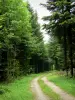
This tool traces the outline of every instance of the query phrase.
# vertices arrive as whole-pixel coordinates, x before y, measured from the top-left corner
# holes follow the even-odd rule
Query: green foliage
[[[75,36],[73,31],[71,30],[75,27],[72,26],[75,26],[75,12],[74,14],[75,10],[74,8],[75,6],[74,2],[73,2],[70,0],[60,0],[52,1],[48,0],[47,4],[43,5],[51,12],[51,15],[49,16],[45,16],[43,19],[48,21],[48,24],[45,24],[44,27],[50,35],[58,38],[58,42],[59,42],[61,46],[61,50],[63,47],[64,55],[64,59],[63,59],[64,61],[64,66],[67,71],[70,67],[71,72],[71,76],[73,76],[73,70],[74,64],[73,60],[75,59],[73,55],[74,55],[74,51],[75,49],[73,44],[75,44],[74,42],[75,42],[73,39]],[[63,58],[63,55],[61,55],[62,57]]]
[[[34,12],[32,8],[31,8],[29,4],[28,3],[28,8],[31,14],[31,21],[30,19],[31,22],[32,30],[33,44],[32,46],[34,46],[34,50],[33,48],[34,52],[33,52],[30,60],[30,64],[35,67],[34,68],[34,69],[36,73],[44,71],[45,67],[45,64],[44,63],[46,62],[45,57],[46,59],[45,50],[43,39],[42,32],[40,30],[40,26],[38,22],[38,18],[37,13]],[[49,70],[48,67],[47,70]]]
[[[30,39],[31,36],[31,25],[29,21],[30,21],[30,15],[28,10],[27,7],[26,8],[27,4],[23,2],[22,0],[18,0],[18,1],[14,0],[12,2],[11,0],[4,0],[4,1],[2,0],[0,3],[2,3],[1,5],[3,4],[5,6],[1,9],[3,12],[2,13],[1,16],[3,16],[4,18],[1,18],[5,20],[3,21],[2,25],[3,25],[3,27],[0,32],[1,33],[2,37],[1,39],[3,40],[1,41],[6,46],[6,52],[4,51],[4,52],[2,51],[3,53],[5,52],[6,55],[6,60],[1,61],[1,63],[8,63],[4,65],[6,67],[3,69],[3,65],[1,65],[1,70],[2,70],[1,76],[2,74],[7,73],[7,79],[10,80],[10,77],[9,76],[18,76],[18,73],[20,74],[18,70],[22,68],[18,68],[20,63],[20,59],[16,57],[18,57],[19,53],[21,52],[21,50],[23,51],[24,48],[22,47],[22,49],[19,48],[20,44],[22,44],[23,41],[25,46],[27,44],[26,39],[27,39],[27,41]],[[3,58],[3,54],[0,55],[2,56],[2,59],[5,59],[5,55],[4,55],[4,58]],[[25,40],[24,38],[26,38]],[[24,55],[25,56],[25,54]],[[2,39],[3,38],[3,39]],[[4,75],[3,75],[4,76]]]
[[[16,77],[17,77],[22,74],[26,74],[24,75],[34,72],[36,72],[36,68],[37,70],[39,66],[39,70],[37,72],[43,71],[43,70],[42,66],[45,64],[43,64],[45,61],[45,57],[46,55],[44,53],[45,50],[44,45],[42,34],[40,31],[40,25],[38,24],[38,20],[37,13],[35,13],[27,2],[23,2],[22,0],[4,0],[0,0],[0,77],[1,81],[9,80],[7,81],[9,81]]]
[[[57,39],[56,38],[52,38],[49,43],[48,46],[48,51],[50,59],[51,66],[52,68],[50,69],[54,69],[58,70],[62,68],[63,68],[63,64],[64,62],[63,57],[64,59],[63,53],[63,49],[62,49],[60,44],[59,44]],[[54,65],[55,68],[53,68]]]

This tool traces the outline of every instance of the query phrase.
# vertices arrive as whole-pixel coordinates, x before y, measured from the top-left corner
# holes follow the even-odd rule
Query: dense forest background
[[[13,78],[17,77],[21,75],[26,75],[30,73],[36,73],[44,71],[49,69],[48,62],[48,58],[46,54],[46,51],[44,45],[43,38],[42,34],[40,30],[40,25],[38,23],[38,18],[37,13],[33,11],[33,10],[27,2],[23,2],[23,0],[0,0],[0,81],[4,81],[7,80],[9,81]]]
[[[43,27],[51,37],[51,38],[48,44],[44,44],[42,32],[40,30],[40,26],[38,22],[38,18],[37,13],[33,11],[34,10],[30,7],[29,3],[25,2],[22,0],[0,0],[0,81],[10,81],[13,79],[19,77],[17,76],[26,75],[32,73],[37,73],[51,70],[55,69],[58,70],[63,69],[61,70],[66,70],[68,75],[68,70],[72,71],[71,72],[71,76],[73,77],[73,69],[75,65],[75,2],[68,0],[48,0],[47,4],[41,4],[44,6],[49,10],[52,14],[49,16],[44,17],[43,19],[48,21],[48,24],[43,25]]]
[[[43,6],[45,6],[51,13],[51,15],[49,16],[44,17],[43,19],[49,22],[47,23],[49,24],[45,24],[44,27],[46,30],[49,35],[50,33],[51,38],[50,42],[48,46],[49,52],[49,56],[51,60],[52,66],[54,63],[55,68],[57,69],[61,69],[66,70],[68,76],[68,72],[69,70],[72,78],[74,74],[75,64],[75,4],[74,0],[48,0],[47,4],[43,4]]]

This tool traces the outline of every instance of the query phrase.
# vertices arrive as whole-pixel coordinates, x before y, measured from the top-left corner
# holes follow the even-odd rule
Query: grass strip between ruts
[[[59,95],[55,93],[52,89],[45,84],[44,84],[43,80],[39,79],[38,81],[41,88],[43,92],[51,98],[51,100],[61,100]]]

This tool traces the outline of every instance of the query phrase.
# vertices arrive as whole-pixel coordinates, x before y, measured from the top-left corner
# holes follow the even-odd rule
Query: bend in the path
[[[50,87],[53,91],[60,95],[61,99],[64,100],[75,100],[75,97],[72,96],[67,93],[54,84],[54,83],[47,80],[47,77],[43,77],[42,79],[46,85]]]
[[[50,100],[42,91],[38,83],[38,79],[40,78],[36,78],[32,81],[31,86],[32,90],[35,96],[35,100]]]

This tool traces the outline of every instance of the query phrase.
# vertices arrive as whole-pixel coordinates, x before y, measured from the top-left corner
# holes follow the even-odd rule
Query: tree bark
[[[73,76],[73,55],[72,42],[72,34],[71,29],[71,25],[69,25],[68,30],[68,36],[69,48],[69,52],[70,64],[71,76],[72,78]]]
[[[67,76],[68,76],[68,72],[67,59],[67,35],[65,25],[64,28],[64,61],[65,59],[64,65],[66,69]]]

